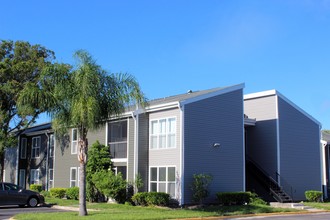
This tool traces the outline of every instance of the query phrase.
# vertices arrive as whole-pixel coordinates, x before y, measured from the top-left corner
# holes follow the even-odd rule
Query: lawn
[[[191,210],[189,209],[173,209],[161,207],[141,207],[117,204],[97,203],[88,203],[87,207],[96,211],[89,211],[89,215],[83,218],[86,219],[149,219],[168,219],[191,218],[196,218],[216,216],[220,216],[241,215],[263,213],[286,212],[298,211],[291,209],[284,209],[274,208],[264,205],[254,205],[232,206],[209,206],[205,208]],[[77,212],[62,212],[60,213],[36,213],[30,214],[26,213],[15,216],[15,219],[45,219],[49,220],[56,219],[80,219]],[[66,200],[47,199],[47,203],[68,206],[78,207],[78,201]]]

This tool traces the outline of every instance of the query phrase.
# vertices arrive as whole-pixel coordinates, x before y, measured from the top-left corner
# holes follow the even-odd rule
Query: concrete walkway
[[[277,208],[292,208],[296,209],[305,210],[313,212],[323,212],[326,210],[320,209],[319,209],[307,206],[302,203],[282,203],[276,202],[272,202],[271,201],[270,206]]]

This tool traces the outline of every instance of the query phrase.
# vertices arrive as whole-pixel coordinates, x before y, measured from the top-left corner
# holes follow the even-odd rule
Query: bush
[[[253,196],[254,195],[250,192],[220,192],[216,194],[218,200],[221,206],[222,205],[238,205],[249,204]]]
[[[69,188],[66,190],[66,194],[68,199],[78,200],[79,196],[79,187],[73,187]]]
[[[31,184],[30,186],[30,190],[35,191],[40,193],[42,190],[42,185],[40,184]]]
[[[250,203],[248,204],[259,205],[268,205],[268,203],[260,198],[256,193],[251,193]]]
[[[310,190],[305,192],[305,196],[307,200],[307,201],[312,202],[321,202],[322,200],[322,196],[324,194],[320,191]]]
[[[169,204],[170,199],[170,195],[166,193],[160,192],[138,192],[140,193],[136,193],[132,198],[132,202],[133,201],[135,205],[146,206],[168,206]]]
[[[52,197],[59,198],[63,198],[65,196],[66,192],[67,189],[65,188],[51,188],[50,190],[50,194]]]
[[[191,186],[191,190],[193,191],[193,201],[195,202],[199,202],[201,205],[203,201],[209,194],[208,187],[212,180],[212,176],[207,174],[194,174],[193,177],[193,182]]]
[[[44,190],[39,193],[45,197],[51,197],[50,194],[50,192],[48,191],[44,191]]]
[[[149,192],[139,192],[132,196],[132,201],[133,201],[135,205],[145,206],[149,205],[147,203],[147,198],[146,200],[148,193]]]

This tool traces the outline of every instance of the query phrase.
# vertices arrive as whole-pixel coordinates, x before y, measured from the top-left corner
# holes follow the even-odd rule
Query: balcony
[[[111,158],[114,159],[120,159],[127,158],[127,141],[122,141],[120,142],[113,142],[109,143],[110,149]]]

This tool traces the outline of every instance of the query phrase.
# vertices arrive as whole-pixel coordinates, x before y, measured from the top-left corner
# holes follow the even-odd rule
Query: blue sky
[[[198,90],[245,83],[245,94],[267,90],[276,89],[322,123],[324,129],[330,129],[330,73],[330,0],[241,0],[164,0],[134,1],[96,0],[92,1],[64,0],[49,1],[39,0],[23,1],[12,0],[2,2],[0,25],[0,39],[23,40],[35,44],[40,44],[54,51],[59,62],[73,63],[72,55],[76,49],[87,49],[102,67],[112,72],[127,72],[135,76],[149,99],[158,98],[183,93],[190,89]]]

